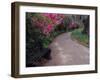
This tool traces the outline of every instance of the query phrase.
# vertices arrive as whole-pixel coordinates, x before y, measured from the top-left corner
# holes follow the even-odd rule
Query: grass
[[[74,39],[75,39],[79,42],[85,46],[87,46],[88,48],[89,42],[89,38],[87,34],[83,34],[82,31],[84,29],[81,28],[79,29],[75,29],[74,32],[73,30],[71,35],[73,40]]]

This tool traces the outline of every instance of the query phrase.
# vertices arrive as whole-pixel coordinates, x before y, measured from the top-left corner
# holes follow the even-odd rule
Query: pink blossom
[[[69,28],[74,28],[78,25],[74,22],[73,22],[69,24]]]
[[[47,35],[48,34],[52,31],[53,28],[51,24],[50,24],[44,29],[43,33]]]
[[[47,27],[47,29],[50,33],[52,29],[52,25],[50,23]]]

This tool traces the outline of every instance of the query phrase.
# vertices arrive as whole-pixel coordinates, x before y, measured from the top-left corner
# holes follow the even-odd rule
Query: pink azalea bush
[[[51,13],[53,14],[47,13],[42,14],[47,17],[52,21],[54,25],[60,24],[62,21],[64,17],[64,15],[60,14],[55,14]]]
[[[55,27],[53,27],[59,25],[62,21],[64,17],[64,15],[59,14],[47,13],[43,13],[39,14],[40,13],[36,14],[32,17],[32,19],[35,24],[36,25],[37,25],[42,32],[43,34],[48,35],[53,31]]]

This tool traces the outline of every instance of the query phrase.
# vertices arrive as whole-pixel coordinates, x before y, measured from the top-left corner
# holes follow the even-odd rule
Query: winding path
[[[52,59],[48,62],[44,65],[46,66],[50,66],[63,65],[72,65],[85,64],[89,64],[89,48],[86,47],[72,40],[70,36],[70,33],[64,33],[55,38],[55,40],[51,43],[49,47],[50,47],[52,51],[51,54]]]

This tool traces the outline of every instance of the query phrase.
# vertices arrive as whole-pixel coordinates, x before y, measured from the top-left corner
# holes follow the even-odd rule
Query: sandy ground
[[[51,43],[49,47],[50,47],[52,51],[51,54],[52,59],[50,60],[45,64],[43,65],[45,66],[49,66],[64,65],[74,65],[85,64],[89,64],[89,48],[86,47],[72,40],[70,36],[70,33],[64,33],[55,38],[55,40]]]

